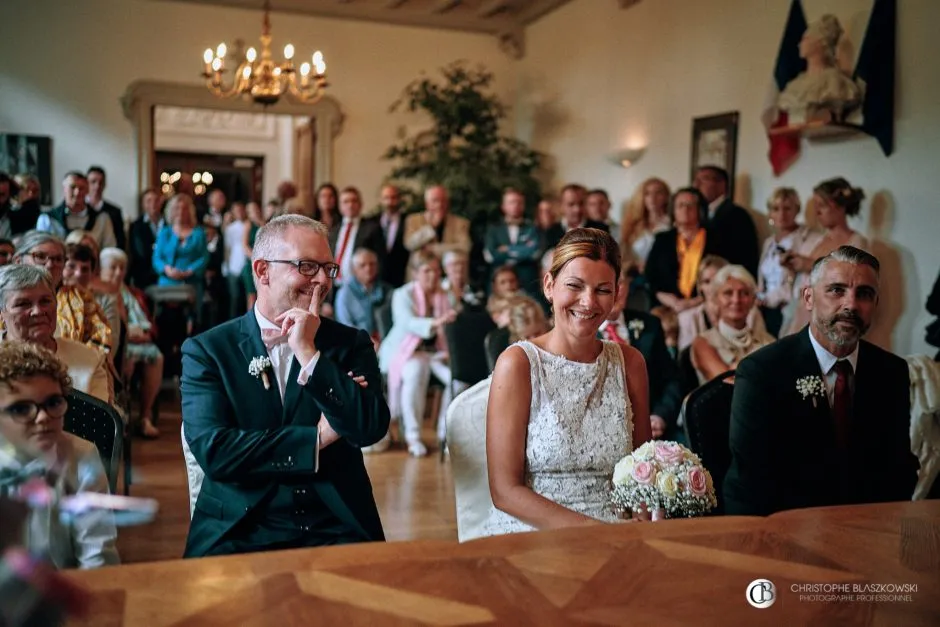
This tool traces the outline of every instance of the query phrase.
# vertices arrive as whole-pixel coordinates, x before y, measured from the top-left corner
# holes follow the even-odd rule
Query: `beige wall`
[[[74,3],[57,0],[7,0],[4,4],[0,58],[0,131],[53,136],[53,179],[57,182],[66,171],[99,162],[109,173],[108,197],[123,206],[128,214],[136,215],[136,161],[130,122],[124,118],[119,100],[132,80],[144,79],[199,83],[203,50],[225,40],[230,46],[238,36],[254,46],[260,33],[261,12],[146,0],[83,0]],[[387,114],[387,109],[410,79],[459,58],[482,63],[495,72],[502,91],[512,86],[512,61],[498,50],[495,37],[276,14],[272,15],[275,57],[280,57],[285,42],[294,43],[298,57],[309,57],[316,47],[324,52],[330,75],[330,94],[339,101],[346,119],[334,148],[334,181],[339,185],[355,184],[362,189],[368,207],[375,201],[383,177],[391,168],[379,157],[395,139],[399,126],[420,127],[421,121],[412,116]],[[53,198],[62,199],[58,183]]]
[[[692,118],[736,109],[741,115],[738,161],[739,201],[761,212],[774,186],[793,185],[805,200],[816,182],[840,174],[864,189],[869,199],[852,226],[875,240],[875,251],[884,265],[881,316],[870,337],[898,353],[933,352],[923,340],[923,329],[930,319],[923,306],[940,266],[940,202],[931,185],[940,170],[936,147],[940,144],[940,74],[931,60],[940,56],[940,40],[934,31],[940,20],[940,2],[917,0],[898,1],[898,33],[896,153],[886,159],[874,139],[866,137],[829,145],[805,146],[800,161],[780,178],[773,178],[766,156],[767,142],[760,119],[790,0],[644,0],[628,10],[618,9],[616,1],[574,0],[528,29],[527,56],[519,65],[516,123],[519,135],[554,157],[556,183],[574,180],[607,188],[618,207],[648,175],[663,176],[674,188],[688,183]],[[827,6],[839,15],[852,15],[847,30],[862,32],[870,0],[803,0],[810,22]],[[610,164],[604,157],[619,148],[648,145],[642,159],[628,171]]]

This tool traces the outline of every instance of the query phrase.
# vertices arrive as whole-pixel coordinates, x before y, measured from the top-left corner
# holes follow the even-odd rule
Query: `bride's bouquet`
[[[699,457],[682,445],[672,441],[648,441],[617,463],[613,475],[611,501],[618,508],[634,513],[641,511],[645,506],[649,511],[662,510],[668,518],[701,516],[717,506],[717,500],[711,475],[703,466]]]

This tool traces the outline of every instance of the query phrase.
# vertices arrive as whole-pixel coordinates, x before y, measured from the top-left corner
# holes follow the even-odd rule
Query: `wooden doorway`
[[[314,195],[317,182],[314,178],[316,159],[315,153],[317,138],[315,123],[315,119],[311,119],[294,129],[294,151],[293,178],[297,186],[299,199],[308,212],[315,213],[315,202]]]

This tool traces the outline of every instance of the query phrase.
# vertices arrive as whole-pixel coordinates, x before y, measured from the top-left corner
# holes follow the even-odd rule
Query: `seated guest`
[[[730,424],[731,464],[724,482],[725,513],[732,515],[769,515],[786,509],[910,500],[918,479],[918,460],[911,451],[910,428],[911,392],[908,364],[902,359],[861,339],[869,328],[879,300],[879,261],[873,256],[852,246],[844,246],[816,261],[810,273],[810,288],[803,292],[802,304],[810,313],[811,323],[797,334],[788,336],[744,359],[737,369]]]
[[[509,300],[517,295],[519,290],[519,281],[514,267],[509,265],[497,268],[492,274],[491,294],[487,301],[486,309],[494,319],[500,327],[506,326],[497,320],[505,309]]]
[[[561,239],[565,233],[575,228],[595,228],[609,232],[609,227],[605,224],[587,219],[585,212],[585,199],[587,191],[584,186],[577,184],[568,184],[562,189],[561,198],[562,220],[549,228],[545,235],[544,248],[554,248]]]
[[[541,292],[538,269],[541,252],[541,240],[537,227],[531,222],[524,219],[525,199],[521,192],[511,188],[504,191],[501,208],[503,221],[489,226],[486,232],[484,250],[484,259],[492,266],[510,266],[514,268],[517,282],[529,293],[536,294]]]
[[[678,313],[700,304],[703,299],[695,287],[700,261],[712,251],[704,224],[707,213],[707,204],[704,197],[695,188],[682,188],[673,195],[670,205],[670,216],[674,225],[673,229],[657,234],[648,257],[645,270],[649,286],[659,303],[668,306]]]
[[[55,337],[56,323],[56,299],[52,280],[48,272],[41,267],[22,265],[8,265],[0,269],[0,315],[4,328],[4,341],[25,342],[37,345],[54,353],[67,366],[74,388],[110,403],[113,398],[113,383],[109,374],[107,356],[102,352],[66,338]]]
[[[72,386],[69,374],[61,361],[48,351],[33,345],[17,342],[0,342],[0,441],[9,445],[0,447],[0,474],[7,476],[52,470],[43,476],[50,482],[57,498],[91,492],[108,494],[108,481],[98,451],[94,444],[63,431],[64,417],[68,407],[67,396]],[[119,564],[119,557],[115,546],[116,532],[111,515],[101,512],[87,513],[67,523],[46,508],[33,507],[24,526],[24,547],[47,558],[59,569],[74,568],[86,569]]]
[[[470,224],[468,219],[449,213],[450,202],[447,190],[442,186],[431,186],[424,193],[425,211],[408,215],[405,220],[404,246],[410,251],[426,250],[440,259],[448,251],[469,253],[472,247],[470,235]]]
[[[111,331],[112,344],[110,353],[113,354],[116,344],[120,342],[121,322],[126,316],[120,297],[116,289],[106,285],[107,291],[101,290],[98,285],[102,282],[98,278],[98,256],[97,249],[83,244],[66,243],[66,262],[63,272],[63,281],[66,286],[84,288],[92,293],[105,316]],[[93,280],[96,285],[92,285]]]
[[[540,304],[532,298],[522,295],[516,295],[509,298],[506,312],[507,326],[510,333],[509,339],[511,343],[531,339],[547,333],[550,328]]]
[[[153,410],[163,378],[163,355],[154,342],[156,335],[156,327],[147,307],[144,295],[141,291],[125,284],[127,265],[127,255],[118,248],[106,248],[100,255],[101,279],[119,289],[126,315],[127,329],[127,343],[123,376],[128,382],[139,365],[143,369],[140,387],[140,416],[139,429],[142,436],[149,439],[159,437],[159,432],[152,421]]]
[[[412,255],[410,268],[415,280],[395,290],[392,297],[393,326],[379,348],[379,363],[381,371],[388,375],[389,407],[393,418],[400,417],[410,455],[419,457],[427,454],[427,449],[421,439],[421,425],[423,420],[429,382],[432,374],[445,385],[438,422],[438,440],[444,440],[444,416],[450,401],[448,354],[443,328],[455,319],[456,315],[447,295],[441,288],[441,270],[439,261],[433,254],[420,250]]]
[[[0,238],[0,266],[3,266],[12,263],[13,256],[15,251],[15,247],[12,241],[6,238]]]
[[[782,263],[787,253],[801,249],[803,242],[814,233],[809,227],[798,224],[796,220],[800,210],[800,199],[794,188],[783,187],[775,189],[768,203],[770,222],[775,232],[765,240],[759,266],[758,287],[758,302],[769,333],[778,336],[783,320],[783,309],[790,301],[793,296],[794,273]]]
[[[157,284],[163,286],[187,284],[194,287],[196,291],[197,303],[201,304],[204,288],[204,275],[210,260],[210,255],[205,232],[196,222],[196,210],[191,198],[184,194],[177,194],[170,199],[167,208],[168,225],[163,227],[157,237],[153,252],[152,265],[158,276]],[[201,316],[201,307],[197,307],[197,316]]]
[[[643,274],[645,270],[645,264],[657,234],[669,230],[672,226],[669,208],[670,192],[668,185],[661,179],[653,177],[645,180],[636,190],[628,204],[622,226],[620,243],[623,250],[625,259],[632,262],[631,270]]]
[[[659,319],[661,325],[664,333],[666,346],[670,354],[673,358],[677,358],[678,354],[679,328],[678,317],[676,313],[671,309],[662,305],[651,308],[650,313]]]
[[[680,352],[690,346],[695,338],[705,331],[716,326],[718,322],[718,309],[716,299],[712,297],[709,288],[714,277],[720,269],[729,264],[725,259],[716,255],[705,255],[700,262],[696,280],[696,290],[704,298],[700,304],[680,312],[676,316],[678,327],[678,340],[677,347]]]
[[[66,257],[66,250],[62,240],[48,233],[37,231],[33,231],[22,236],[13,261],[18,264],[42,266],[49,272],[54,286],[57,303],[56,316],[57,316],[56,335],[84,344],[105,353],[110,351],[112,344],[112,333],[105,314],[92,293],[79,286],[71,286],[63,284],[63,274]]]
[[[682,400],[678,366],[667,348],[662,326],[657,318],[651,314],[626,308],[629,292],[629,278],[622,272],[614,305],[606,319],[599,328],[599,336],[617,343],[634,347],[642,354],[646,364],[649,380],[650,418],[653,438],[673,437]],[[624,271],[632,265],[628,261],[623,264]]]
[[[337,291],[334,306],[335,320],[348,326],[366,331],[378,347],[379,338],[375,320],[374,311],[388,300],[394,290],[389,284],[379,278],[379,266],[377,254],[368,248],[361,248],[352,253],[352,273]]]
[[[797,249],[789,251],[783,258],[784,265],[796,275],[794,282],[794,297],[784,313],[784,321],[781,335],[793,334],[801,330],[809,321],[808,311],[798,304],[803,291],[809,282],[809,274],[815,261],[842,246],[850,246],[863,250],[869,250],[870,244],[866,237],[850,228],[848,218],[859,214],[864,193],[860,188],[853,187],[846,179],[840,177],[824,181],[814,188],[813,204],[820,227],[825,230],[807,237]]]
[[[585,200],[585,212],[588,220],[606,225],[607,229],[618,243],[621,233],[620,225],[610,216],[611,205],[608,194],[605,190],[599,188],[588,191]]]
[[[746,209],[735,204],[729,196],[730,183],[727,171],[715,166],[702,166],[696,172],[693,185],[702,195],[707,203],[707,215],[701,224],[708,229],[711,242],[711,252],[727,259],[730,263],[744,266],[753,276],[757,274],[759,247],[756,228],[750,215]]]
[[[742,359],[760,348],[773,342],[775,338],[764,330],[755,330],[748,326],[748,317],[756,302],[756,284],[749,272],[740,265],[728,265],[717,272],[709,289],[714,295],[718,309],[718,325],[703,333],[691,343],[691,361],[698,374],[700,383],[704,383],[729,370],[734,370]]]
[[[130,259],[129,274],[130,284],[139,289],[144,290],[157,282],[158,274],[153,267],[152,261],[153,251],[157,236],[162,228],[166,225],[161,208],[162,196],[153,188],[145,190],[141,195],[140,202],[140,216],[131,223],[129,231],[129,247],[128,251]]]
[[[465,308],[480,309],[483,305],[483,295],[480,291],[473,288],[469,282],[469,257],[465,252],[449,251],[443,256],[443,264],[446,277],[442,282],[441,288],[446,292],[451,308],[458,313]]]

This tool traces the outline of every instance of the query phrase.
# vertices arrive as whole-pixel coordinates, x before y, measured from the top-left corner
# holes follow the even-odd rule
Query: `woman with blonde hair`
[[[393,418],[400,418],[409,452],[412,456],[421,457],[427,454],[427,448],[421,440],[421,429],[430,378],[432,374],[446,385],[438,421],[438,439],[444,441],[444,415],[449,404],[450,374],[444,326],[454,321],[456,314],[446,293],[441,286],[441,264],[436,255],[426,251],[415,251],[409,262],[413,280],[393,292],[391,301],[393,326],[379,347],[378,355],[380,370],[387,375],[389,407]]]
[[[775,338],[762,329],[752,329],[748,324],[748,317],[754,307],[756,299],[756,283],[753,277],[742,265],[727,265],[717,272],[709,288],[714,295],[718,308],[718,324],[697,337],[691,344],[691,360],[698,374],[700,383],[704,383],[729,370],[733,370],[743,358],[762,347],[774,342]]]
[[[770,224],[775,232],[765,240],[760,260],[757,292],[759,305],[769,333],[775,336],[779,335],[783,320],[783,310],[792,298],[795,274],[783,264],[784,257],[791,251],[799,250],[804,241],[815,234],[810,227],[798,224],[797,219],[801,207],[800,199],[795,189],[788,187],[779,187],[773,191],[767,205]]]
[[[616,302],[621,262],[619,247],[609,234],[598,229],[576,228],[564,234],[555,250],[551,269],[543,279],[543,289],[554,311],[555,327],[543,335],[512,345],[499,356],[492,378],[488,401],[486,439],[490,491],[494,506],[484,524],[484,536],[617,521],[608,503],[609,480],[617,461],[651,437],[647,372],[642,355],[635,348],[597,339],[598,330]]]
[[[176,194],[169,200],[166,211],[168,224],[160,230],[154,245],[152,264],[159,277],[157,282],[159,286],[190,285],[194,287],[196,292],[196,318],[200,321],[202,309],[201,305],[205,285],[204,276],[210,255],[205,232],[197,223],[196,210],[191,197],[185,194]]]
[[[871,250],[868,239],[848,226],[848,218],[859,215],[864,194],[860,188],[853,187],[845,178],[839,177],[820,182],[814,189],[813,204],[819,225],[825,231],[813,233],[806,238],[798,249],[789,251],[783,258],[782,264],[795,274],[793,297],[785,310],[781,337],[799,332],[809,321],[810,313],[799,305],[803,288],[808,285],[810,272],[815,261],[844,245],[848,245],[866,251]]]
[[[656,234],[672,228],[672,221],[669,212],[670,188],[661,178],[651,177],[642,182],[637,188],[627,205],[622,222],[620,243],[621,242],[623,256],[632,263],[638,272],[642,274]]]

